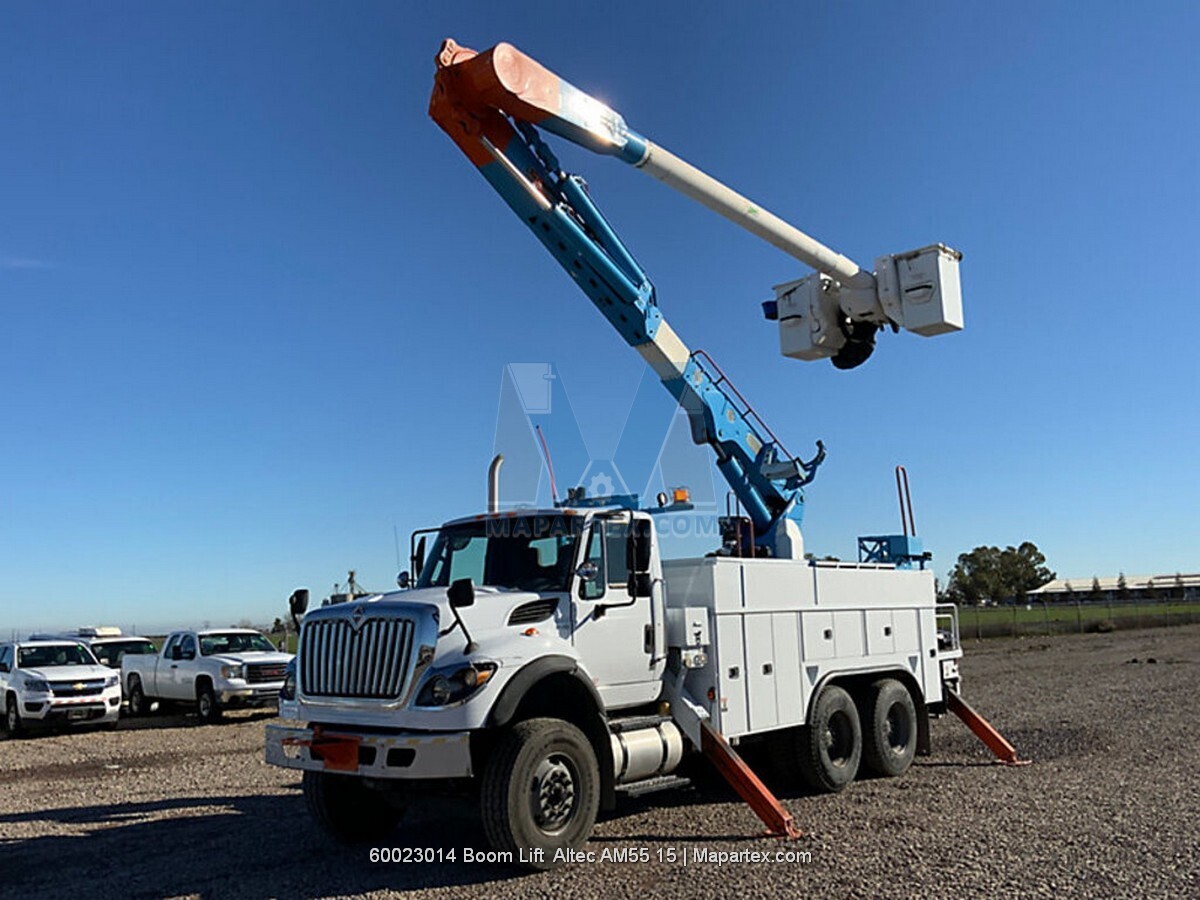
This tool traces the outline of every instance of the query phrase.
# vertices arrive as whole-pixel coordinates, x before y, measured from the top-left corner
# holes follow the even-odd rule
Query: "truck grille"
[[[413,647],[414,625],[408,619],[374,618],[366,620],[357,631],[344,619],[317,620],[304,624],[299,655],[300,687],[304,695],[315,696],[384,699],[398,699],[405,689]]]
[[[246,679],[248,683],[253,684],[284,681],[286,675],[286,664],[259,664],[247,666]]]
[[[104,686],[104,680],[81,682],[51,682],[50,685],[53,696],[60,697],[75,697],[96,695],[102,693]]]

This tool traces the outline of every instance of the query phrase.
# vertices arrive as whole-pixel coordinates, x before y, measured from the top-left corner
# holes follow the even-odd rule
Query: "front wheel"
[[[535,870],[550,870],[567,862],[561,851],[579,848],[590,836],[599,807],[599,768],[594,751],[584,734],[574,725],[557,719],[539,718],[517,723],[501,740],[487,764],[481,786],[482,820],[487,837],[493,849],[510,852],[517,864]]]
[[[303,775],[303,791],[310,814],[320,827],[341,843],[353,844],[380,840],[393,831],[403,815],[403,811],[389,803],[379,792],[369,789],[355,776],[306,770]]]
[[[5,728],[7,733],[10,738],[20,737],[24,730],[22,721],[19,710],[18,699],[15,694],[9,693],[6,698],[5,711]]]
[[[201,724],[211,724],[220,720],[222,711],[211,684],[204,682],[197,687],[196,711]]]

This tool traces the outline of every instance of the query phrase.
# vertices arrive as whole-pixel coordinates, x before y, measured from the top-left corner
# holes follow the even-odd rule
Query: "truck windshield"
[[[206,634],[200,636],[200,653],[204,656],[254,651],[272,652],[276,649],[265,636],[255,633],[246,633],[235,632]]]
[[[43,668],[59,666],[86,665],[95,665],[96,661],[90,652],[80,644],[62,644],[54,645],[24,647],[19,650],[19,668]]]
[[[439,532],[418,580],[417,587],[446,587],[460,578],[471,578],[476,585],[531,591],[569,591],[576,545],[582,528],[582,517],[546,515],[487,519],[443,527]]]

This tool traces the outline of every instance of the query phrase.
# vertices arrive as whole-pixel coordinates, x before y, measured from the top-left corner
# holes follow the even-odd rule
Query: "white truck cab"
[[[19,734],[30,725],[70,725],[93,724],[115,728],[120,714],[121,690],[118,676],[110,669],[100,664],[86,646],[76,641],[49,639],[0,644],[0,696],[3,700],[5,729],[10,736]]]
[[[661,693],[666,656],[664,602],[660,576],[649,581],[660,586],[644,596],[631,594],[625,546],[635,514],[649,525],[648,517],[620,509],[583,514],[573,509],[550,509],[513,516],[479,516],[452,521],[438,530],[429,557],[412,588],[315,610],[304,617],[294,697],[282,701],[281,716],[333,724],[397,726],[399,718],[415,731],[462,729],[454,742],[440,734],[436,756],[445,761],[448,742],[466,747],[467,731],[486,726],[493,702],[530,660],[576,674],[605,709],[618,710],[652,703]],[[464,607],[453,608],[449,589],[470,580],[471,596]],[[661,574],[656,549],[650,564]]]

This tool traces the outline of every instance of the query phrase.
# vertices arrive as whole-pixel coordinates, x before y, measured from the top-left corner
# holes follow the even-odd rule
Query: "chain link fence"
[[[1200,623],[1200,602],[1194,599],[1133,599],[1079,600],[1048,603],[1040,600],[986,607],[960,607],[958,612],[960,634],[963,639],[1031,635],[1049,635],[1067,633],[1101,633],[1120,630],[1171,626]]]

